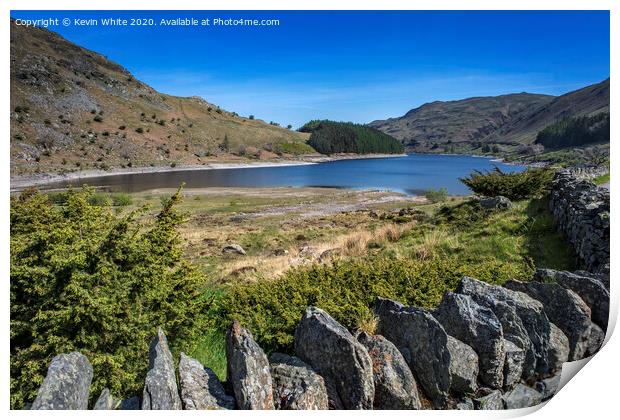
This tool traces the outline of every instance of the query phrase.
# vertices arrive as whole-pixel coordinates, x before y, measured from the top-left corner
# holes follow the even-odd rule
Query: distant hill
[[[48,30],[18,26],[12,23],[10,40],[11,78],[11,175],[37,172],[61,172],[87,168],[103,168],[125,166],[166,166],[180,164],[200,164],[209,159],[238,159],[238,155],[256,157],[275,157],[275,153],[302,153],[315,152],[305,144],[309,134],[289,130],[257,120],[241,117],[197,97],[177,97],[161,93],[135,78],[126,69],[98,54],[80,47]]]
[[[364,125],[347,122],[338,122],[327,120],[313,120],[301,127],[298,131],[311,133],[308,144],[320,153],[331,155],[337,153],[349,153],[368,154],[375,153],[398,154],[404,152],[404,147],[398,140],[382,132]]]
[[[373,121],[369,126],[378,129],[399,139],[409,151],[469,153],[496,153],[513,151],[521,147],[533,144],[539,132],[546,127],[569,117],[587,116],[609,111],[609,79],[600,83],[557,97],[524,93],[505,95],[494,97],[478,97],[455,101],[429,103],[410,111],[401,117],[385,120]]]

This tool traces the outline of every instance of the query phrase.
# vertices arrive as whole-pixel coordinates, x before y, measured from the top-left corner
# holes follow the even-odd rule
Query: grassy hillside
[[[197,97],[176,97],[158,92],[134,77],[123,67],[94,52],[84,49],[45,29],[28,28],[11,24],[10,54],[11,60],[11,175],[28,174],[36,172],[64,172],[84,169],[134,166],[166,166],[180,164],[200,164],[208,160],[221,160],[245,158],[270,158],[282,154],[293,154],[314,152],[305,142],[310,135],[289,130],[248,117],[244,118]]]
[[[404,148],[400,142],[394,138],[377,130],[363,125],[346,122],[338,122],[326,120],[315,120],[309,122],[298,130],[302,132],[310,132],[311,134],[308,144],[317,151],[324,154],[345,153],[357,153],[361,154],[380,153],[398,154],[404,152]]]

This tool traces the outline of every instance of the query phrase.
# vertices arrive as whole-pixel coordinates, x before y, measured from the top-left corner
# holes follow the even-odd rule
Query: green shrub
[[[64,205],[67,201],[68,197],[68,193],[63,191],[59,192],[50,192],[46,194],[48,198],[49,201],[53,204],[60,205]]]
[[[114,206],[118,206],[122,207],[127,206],[132,204],[132,199],[131,195],[124,193],[116,193],[112,195],[112,203]]]
[[[437,190],[428,190],[425,194],[425,198],[432,203],[437,203],[446,201],[448,197],[448,193],[447,188],[443,187]]]
[[[536,198],[545,194],[548,190],[556,170],[549,168],[542,168],[530,169],[520,172],[506,173],[495,167],[494,171],[488,171],[485,173],[478,171],[473,172],[469,177],[459,179],[475,193],[483,196],[492,197],[501,195],[512,200],[519,200],[529,198]]]
[[[184,219],[174,208],[181,199],[180,191],[167,200],[155,218],[147,220],[137,211],[120,217],[109,208],[90,205],[93,190],[69,191],[65,206],[53,206],[47,195],[32,190],[23,192],[19,197],[11,197],[10,222],[10,336],[11,408],[21,408],[33,400],[53,356],[63,352],[80,351],[88,357],[95,370],[90,395],[96,398],[104,387],[108,387],[119,398],[141,393],[148,364],[148,346],[158,326],[162,326],[172,346],[178,345],[186,348],[202,329],[199,315],[205,313],[207,306],[202,294],[203,276],[184,260],[178,229]]]
[[[453,289],[462,276],[467,275],[495,284],[510,278],[528,278],[531,273],[522,272],[513,265],[493,259],[479,260],[469,263],[456,258],[443,257],[430,260],[420,260],[383,258],[371,261],[351,261],[337,262],[332,265],[319,265],[296,269],[275,280],[235,286],[217,303],[219,307],[219,325],[221,329],[227,327],[232,319],[237,319],[249,329],[266,351],[292,351],[294,330],[307,306],[314,305],[322,308],[349,329],[355,329],[359,321],[368,315],[368,310],[377,296],[395,299],[407,304],[433,308],[439,303],[445,291]]]
[[[98,122],[103,122],[103,118],[99,115],[96,115],[93,119],[93,121]]]
[[[111,204],[111,200],[109,195],[102,193],[98,193],[94,192],[88,195],[88,201],[91,206],[108,206]]]
[[[135,129],[136,132],[140,134],[144,133],[144,129],[141,127],[139,127]]]

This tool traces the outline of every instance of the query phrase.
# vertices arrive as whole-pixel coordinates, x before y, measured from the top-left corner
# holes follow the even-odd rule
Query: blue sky
[[[609,78],[609,12],[576,11],[522,12],[432,12],[253,12],[199,11],[47,12],[15,11],[10,14],[15,18],[67,17],[71,18],[144,17],[159,20],[179,17],[280,19],[280,25],[267,27],[98,27],[55,26],[50,28],[73,42],[102,54],[124,66],[137,77],[162,92],[184,96],[198,95],[228,110],[297,127],[310,119],[320,118],[364,122],[401,115],[426,102],[527,91],[537,93],[560,94]]]

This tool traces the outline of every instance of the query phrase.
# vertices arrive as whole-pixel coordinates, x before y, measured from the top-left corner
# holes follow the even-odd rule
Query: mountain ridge
[[[427,152],[432,151],[439,152],[470,153],[489,145],[493,144],[496,153],[502,149],[511,150],[530,145],[534,142],[539,131],[563,118],[590,115],[609,110],[609,78],[601,82],[558,96],[524,93],[519,93],[494,96],[481,96],[449,101],[436,101],[424,104],[407,112],[403,116],[373,121],[367,125],[389,134],[398,139],[405,145],[408,151]]]

